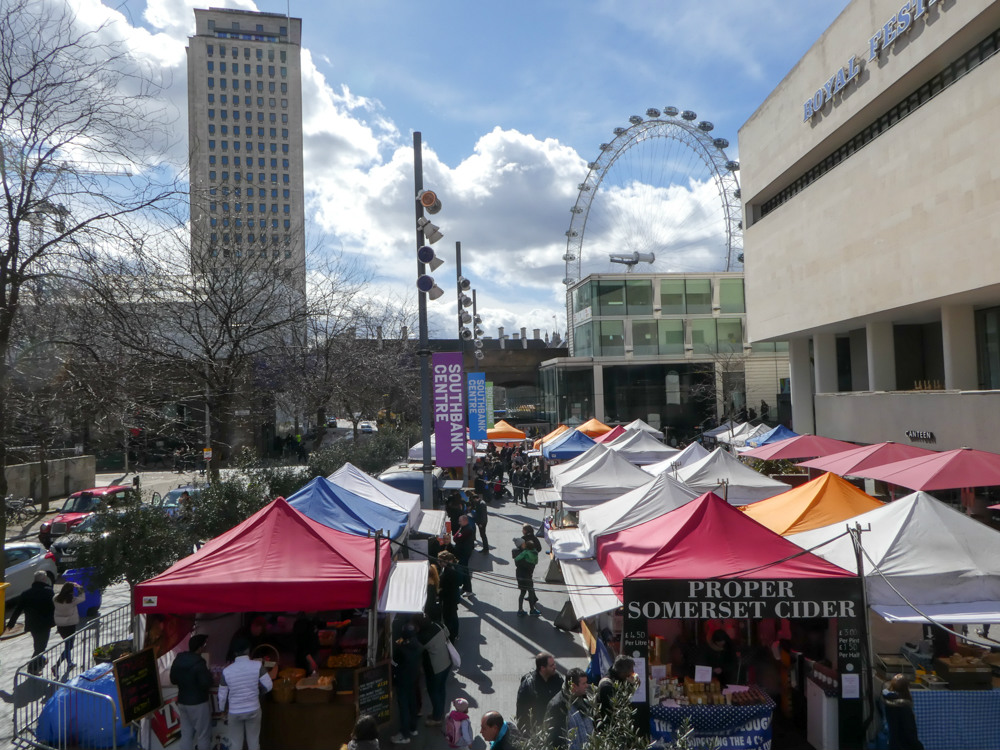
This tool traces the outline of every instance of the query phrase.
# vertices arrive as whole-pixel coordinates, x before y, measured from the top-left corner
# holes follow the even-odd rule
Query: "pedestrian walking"
[[[473,495],[470,505],[474,515],[474,519],[482,545],[481,551],[488,554],[489,548],[486,530],[488,519],[488,506],[484,499],[478,495]]]
[[[25,629],[31,634],[33,642],[33,657],[28,667],[29,672],[36,675],[40,674],[45,664],[45,657],[40,655],[46,650],[54,620],[54,604],[50,578],[47,572],[40,570],[35,572],[33,582],[30,588],[21,594],[10,615],[7,626],[8,631],[13,628],[23,611],[25,618]]]
[[[400,636],[393,645],[394,679],[399,721],[399,731],[390,740],[395,744],[409,744],[411,736],[418,735],[417,724],[418,717],[417,698],[423,648],[417,637],[417,626],[410,621],[403,626]]]
[[[72,649],[74,641],[74,635],[80,620],[78,605],[85,601],[86,595],[80,585],[76,583],[66,582],[62,586],[58,594],[54,595],[53,602],[54,609],[53,618],[58,634],[64,641],[64,649],[57,663],[57,668],[64,659],[71,670],[75,665],[72,659]]]
[[[454,552],[459,566],[458,570],[462,578],[462,592],[464,596],[473,596],[471,571],[469,564],[475,545],[475,527],[470,521],[469,516],[464,514],[459,517],[459,524],[453,535],[453,542]]]
[[[454,710],[449,713],[445,725],[445,735],[451,748],[465,749],[471,745],[474,739],[470,719],[468,714],[469,706],[468,701],[463,698],[456,698],[452,703]]]
[[[567,671],[564,688],[550,700],[546,710],[545,725],[547,740],[546,748],[550,750],[582,750],[594,731],[594,721],[590,702],[587,697],[588,691],[588,679],[586,673],[581,668],[573,668]]]
[[[635,677],[635,661],[627,655],[619,655],[615,659],[607,676],[601,679],[598,684],[597,701],[599,714],[596,718],[601,722],[607,721],[613,714],[615,693],[624,682],[633,685],[633,692],[638,683]]]
[[[457,559],[451,552],[444,551],[439,554],[438,559],[441,566],[440,577],[440,602],[442,615],[441,619],[448,631],[452,642],[457,642],[459,630],[458,605],[461,598],[461,576],[457,568]]]
[[[418,639],[423,648],[423,663],[426,687],[431,703],[431,714],[425,722],[426,726],[442,726],[446,704],[446,684],[452,664],[447,642],[449,637],[447,628],[418,615]]]
[[[441,622],[442,618],[442,612],[440,598],[440,580],[438,566],[431,562],[428,566],[428,575],[427,594],[424,607],[424,615],[435,622]],[[432,559],[436,559],[435,555]]]
[[[537,608],[537,597],[534,590],[533,579],[533,574],[538,561],[538,553],[534,544],[522,537],[514,540],[516,546],[512,551],[515,567],[515,577],[519,588],[518,611],[518,617],[524,617],[529,613],[524,610],[524,602],[527,597],[531,616],[540,616],[541,612]]]
[[[261,723],[260,691],[269,692],[273,685],[271,676],[260,662],[249,658],[250,642],[241,638],[233,646],[236,656],[234,661],[224,669],[218,692],[218,702],[220,711],[226,711],[228,703],[228,732],[229,750],[243,750],[245,740],[248,750],[260,750],[259,738]]]
[[[179,750],[212,750],[210,692],[212,685],[212,675],[202,654],[207,646],[208,636],[203,634],[195,634],[189,638],[188,651],[178,654],[170,668],[170,682],[178,687],[177,706],[181,731]]]
[[[518,727],[529,736],[534,736],[543,729],[545,716],[548,704],[561,688],[561,682],[557,674],[556,660],[549,652],[539,652],[535,658],[535,669],[522,677],[518,689],[516,699],[516,719]]]
[[[515,727],[504,720],[502,715],[495,711],[489,711],[481,718],[481,735],[489,744],[491,750],[521,750],[521,739]]]

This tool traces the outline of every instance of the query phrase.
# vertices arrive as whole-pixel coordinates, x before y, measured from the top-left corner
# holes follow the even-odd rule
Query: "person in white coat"
[[[60,637],[64,639],[64,649],[56,665],[57,668],[65,659],[69,668],[73,668],[75,664],[72,660],[72,649],[75,633],[80,620],[78,606],[85,600],[86,596],[81,586],[76,583],[66,582],[61,587],[58,593],[53,597],[54,611],[54,622]]]
[[[228,702],[228,728],[229,750],[243,750],[245,737],[247,750],[260,750],[259,739],[261,724],[260,687],[264,693],[271,691],[273,685],[271,677],[261,662],[249,658],[250,642],[240,637],[233,645],[236,660],[224,669],[218,692],[219,709],[225,712]]]

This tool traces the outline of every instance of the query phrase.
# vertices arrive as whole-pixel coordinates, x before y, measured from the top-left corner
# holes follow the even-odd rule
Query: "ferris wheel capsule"
[[[641,116],[637,115],[629,116],[629,122],[635,125],[641,124],[643,121]]]
[[[646,110],[646,116],[655,119],[659,118],[661,114],[659,109],[654,108],[650,108]]]
[[[692,121],[697,119],[697,115],[694,111],[686,110],[681,113],[682,118],[688,121]]]
[[[664,114],[670,117],[676,117],[679,113],[679,108],[672,106],[668,106],[663,109],[663,114]]]

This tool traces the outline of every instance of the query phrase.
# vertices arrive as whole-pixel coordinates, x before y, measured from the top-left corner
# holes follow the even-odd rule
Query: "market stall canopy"
[[[755,448],[789,439],[794,437],[798,437],[799,434],[789,429],[783,425],[779,424],[771,430],[749,440],[747,444],[750,448]]]
[[[609,448],[602,444],[596,443],[591,448],[578,456],[555,466],[552,466],[550,470],[550,478],[564,473],[570,470],[574,467],[580,466],[597,460],[601,456],[608,452]]]
[[[787,537],[790,541],[842,567],[857,570],[856,555],[847,528],[861,527],[862,561],[870,607],[883,614],[887,612],[899,619],[920,617],[903,598],[931,616],[942,616],[946,622],[1000,622],[1000,533],[923,492],[916,492],[850,520]],[[963,617],[975,615],[975,619],[958,619],[953,612],[962,609],[968,610]]]
[[[407,613],[422,613],[426,601],[429,573],[427,560],[411,561],[395,560],[392,565],[386,585],[383,587],[378,606],[378,612]]]
[[[909,459],[863,470],[856,475],[913,489],[926,491],[1000,485],[1000,454],[968,448],[961,448]]]
[[[642,431],[661,439],[663,438],[663,432],[653,427],[641,419],[637,419],[624,426],[624,429],[630,431]]]
[[[409,448],[408,453],[408,460],[414,462],[423,462],[423,444],[421,440]],[[475,450],[473,441],[467,439],[466,444],[466,458],[470,463],[474,458],[474,452]],[[433,433],[430,438],[431,452],[431,460],[433,463],[436,459],[436,445],[435,436]]]
[[[512,442],[522,441],[526,438],[526,434],[522,431],[512,426],[504,420],[500,420],[493,428],[487,429],[487,440],[497,442],[511,441]]]
[[[662,473],[646,484],[617,497],[580,512],[577,528],[550,531],[548,535],[556,559],[576,559],[592,557],[596,551],[596,541],[599,536],[620,531],[656,518],[689,502],[697,497],[699,493],[674,479],[667,473]]]
[[[811,458],[819,457],[854,449],[857,445],[834,439],[805,434],[749,450],[741,456],[763,460],[785,460]]]
[[[883,442],[858,448],[799,463],[799,466],[833,473],[843,476],[856,476],[858,471],[881,466],[891,463],[921,456],[936,455],[935,451],[915,446],[890,442]]]
[[[769,430],[765,425],[754,425],[749,422],[742,424],[730,431],[725,432],[715,437],[717,442],[729,445],[731,445],[741,437],[749,435],[755,436],[763,433]]]
[[[380,529],[391,539],[398,539],[406,533],[410,524],[408,513],[399,507],[380,504],[337,485],[324,477],[316,477],[295,493],[287,498],[287,502],[295,509],[317,522],[344,533],[367,536]]]
[[[703,432],[704,437],[716,438],[718,436],[727,432],[731,432],[743,424],[732,420],[730,420],[712,429]]]
[[[677,471],[676,478],[691,487],[702,492],[710,491],[725,495],[728,502],[733,505],[743,505],[760,501],[788,491],[789,485],[765,476],[745,465],[723,448],[717,448],[702,459]]]
[[[565,439],[561,436],[550,444],[543,445],[542,451],[543,457],[549,460],[563,460],[577,457],[591,448],[596,444],[592,438],[578,430],[566,433]]]
[[[564,508],[570,510],[582,510],[619,496],[650,481],[650,476],[618,454],[610,450],[605,450],[595,460],[573,467],[567,471],[551,475],[554,490],[558,493]]]
[[[667,457],[679,454],[679,450],[667,446],[646,431],[627,431],[623,436],[606,445],[609,449],[618,453],[637,466],[649,465],[660,461]]]
[[[734,447],[742,449],[746,447],[748,442],[770,431],[770,428],[766,425],[762,424],[753,427],[733,439],[730,444]]]
[[[566,424],[561,424],[547,434],[536,440],[532,446],[534,450],[540,450],[543,445],[570,429]]]
[[[709,451],[697,442],[692,442],[678,453],[654,464],[643,466],[643,470],[654,476],[665,471],[679,470],[696,462],[709,455]]]
[[[602,444],[606,444],[618,438],[626,433],[626,430],[623,426],[619,425],[614,427],[611,431],[598,436],[594,438],[595,442]]]
[[[422,509],[420,505],[420,496],[414,493],[406,492],[370,476],[348,462],[328,477],[332,483],[368,500],[391,508],[395,507],[403,510],[408,514],[410,531],[437,537],[444,531],[445,511]]]
[[[882,503],[868,495],[846,480],[832,473],[827,473],[804,484],[773,497],[748,506],[744,510],[747,515],[771,530],[783,536],[794,534],[838,523],[875,509],[882,507]]]
[[[576,428],[578,431],[593,438],[611,431],[611,427],[594,418],[593,418],[581,424]]]
[[[238,612],[318,611],[329,609],[365,608],[371,606],[375,557],[375,539],[340,532],[316,522],[295,510],[284,499],[278,498],[238,526],[210,541],[197,552],[177,562],[163,573],[136,586],[134,596],[136,614],[159,612],[176,614]],[[379,545],[379,588],[385,587],[390,575],[390,541],[384,538]]]

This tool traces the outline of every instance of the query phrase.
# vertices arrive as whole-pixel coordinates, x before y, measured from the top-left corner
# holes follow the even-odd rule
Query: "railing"
[[[124,641],[133,642],[133,630],[131,604],[125,604],[81,626],[75,634],[51,647],[18,669],[14,679],[14,742],[18,747],[67,748],[67,738],[71,746],[86,748],[69,735],[74,719],[73,711],[78,707],[84,711],[103,711],[103,700],[108,697],[84,689],[66,686],[65,682],[99,663],[94,656],[95,649]],[[57,714],[60,729],[65,728],[67,732],[60,731],[61,745],[50,745],[39,742],[35,732],[39,716],[45,704],[54,694],[56,690],[65,687],[70,691],[65,702],[60,703]],[[111,718],[101,726],[114,727],[116,723],[114,701],[110,703]],[[47,679],[40,675],[47,666],[51,667],[54,679]]]
[[[66,685],[37,675],[19,672],[15,675],[14,694],[16,704],[19,696],[29,700],[22,705],[18,704],[15,713],[14,746],[20,748],[43,748],[47,750],[64,750],[117,749],[119,723],[116,706],[112,696],[73,686]],[[89,730],[80,732],[79,725],[85,721]],[[61,693],[53,702],[57,689]]]

